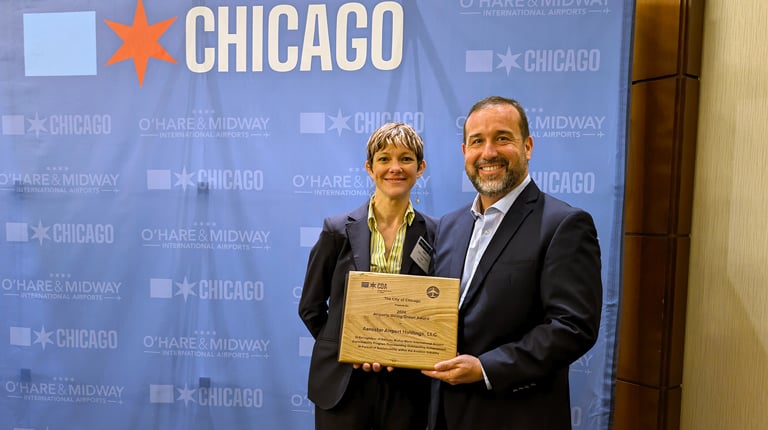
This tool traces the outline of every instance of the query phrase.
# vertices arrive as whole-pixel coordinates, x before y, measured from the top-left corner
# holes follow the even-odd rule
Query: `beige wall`
[[[768,0],[706,0],[694,193],[682,392],[681,430],[762,430],[768,428],[768,29]]]

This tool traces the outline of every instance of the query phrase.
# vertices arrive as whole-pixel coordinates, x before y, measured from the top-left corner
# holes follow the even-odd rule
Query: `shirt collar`
[[[504,214],[506,214],[509,209],[516,200],[517,198],[531,181],[530,175],[526,175],[523,181],[498,201],[485,210],[494,208]],[[480,195],[477,194],[470,209],[473,216],[476,219],[482,215],[480,200]]]
[[[370,230],[373,231],[377,228],[377,225],[373,209],[374,196],[373,195],[369,201],[368,210],[368,215],[367,219]],[[411,225],[415,216],[415,211],[410,200],[404,215],[404,220],[408,227]]]

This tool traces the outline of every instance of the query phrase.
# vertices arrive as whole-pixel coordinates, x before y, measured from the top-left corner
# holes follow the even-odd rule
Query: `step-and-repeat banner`
[[[610,429],[620,293],[622,212],[633,2],[621,0],[460,0],[378,1],[112,0],[2,0],[0,8],[0,429],[312,429],[314,407],[306,398],[307,369],[313,341],[296,314],[308,253],[318,236],[323,217],[355,208],[369,197],[373,185],[364,169],[366,139],[382,122],[401,121],[410,124],[424,137],[427,170],[412,192],[414,207],[436,217],[470,201],[475,193],[464,173],[460,147],[464,116],[474,102],[490,94],[517,98],[527,109],[535,144],[530,173],[540,188],[594,214],[603,251],[604,308],[600,339],[594,348],[571,367],[573,429]]]

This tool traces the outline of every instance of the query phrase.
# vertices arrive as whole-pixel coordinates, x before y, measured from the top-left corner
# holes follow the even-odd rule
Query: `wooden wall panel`
[[[659,393],[655,389],[620,380],[616,385],[616,396],[614,429],[629,430],[650,430],[658,428],[658,416],[653,412],[660,409]]]
[[[694,166],[696,139],[704,0],[636,0],[633,75],[630,116],[630,134],[625,195],[624,279],[619,339],[615,403],[614,430],[678,430],[680,426],[688,269],[690,246]]]
[[[686,11],[687,19],[683,22],[684,28],[684,37],[683,46],[685,50],[685,56],[684,73],[689,76],[701,76],[702,57],[703,29],[705,7],[705,1],[701,0],[687,0],[684,4]]]
[[[677,82],[674,78],[635,83],[632,88],[630,116],[630,138],[628,150],[628,158],[625,199],[625,232],[635,234],[665,234],[669,231],[670,215],[673,191],[673,167],[675,148],[675,119]]]
[[[626,236],[624,242],[624,268],[623,303],[621,313],[622,322],[620,327],[617,375],[619,380],[647,386],[659,386],[661,382],[662,351],[664,332],[663,324],[665,291],[668,286],[667,262],[669,258],[669,239],[662,237]]]
[[[680,28],[681,0],[636,0],[633,63],[633,81],[643,81],[664,76],[674,76],[678,69]]]

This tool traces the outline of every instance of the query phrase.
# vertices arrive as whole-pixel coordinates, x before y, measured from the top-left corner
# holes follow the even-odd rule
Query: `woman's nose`
[[[400,171],[402,170],[402,166],[401,165],[398,161],[394,160],[390,165],[390,170],[399,172]]]

